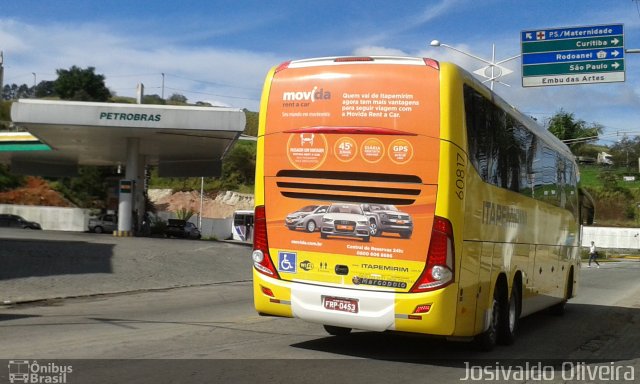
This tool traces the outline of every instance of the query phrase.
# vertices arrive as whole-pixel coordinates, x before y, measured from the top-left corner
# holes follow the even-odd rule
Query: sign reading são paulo
[[[522,66],[522,87],[566,85],[619,82],[625,82],[624,44],[623,24],[610,25],[588,26],[533,30],[521,32]]]

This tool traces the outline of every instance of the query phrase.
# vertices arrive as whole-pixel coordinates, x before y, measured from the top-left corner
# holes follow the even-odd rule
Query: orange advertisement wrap
[[[265,128],[264,177],[265,204],[269,247],[283,279],[293,279],[325,269],[330,271],[337,261],[360,268],[364,265],[399,265],[396,269],[385,268],[389,278],[400,279],[401,272],[408,272],[405,287],[422,271],[428,248],[436,201],[439,149],[439,98],[438,71],[425,65],[394,66],[390,65],[343,65],[306,68],[287,68],[275,74],[270,89]]]

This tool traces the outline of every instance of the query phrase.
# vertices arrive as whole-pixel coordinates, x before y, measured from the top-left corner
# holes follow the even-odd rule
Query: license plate
[[[353,313],[358,313],[359,308],[357,299],[342,298],[323,296],[323,304],[325,309]]]
[[[337,224],[336,229],[341,230],[353,231],[353,226],[347,225],[338,225]]]
[[[403,220],[399,220],[398,219],[397,224],[404,224],[407,223]]]

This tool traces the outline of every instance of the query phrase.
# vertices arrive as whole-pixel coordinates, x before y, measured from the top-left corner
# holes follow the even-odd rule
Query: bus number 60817
[[[456,170],[456,193],[457,197],[462,201],[464,197],[464,188],[465,164],[465,160],[463,156],[459,153],[457,153]]]

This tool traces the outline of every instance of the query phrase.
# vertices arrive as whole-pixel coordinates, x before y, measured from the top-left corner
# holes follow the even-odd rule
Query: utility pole
[[[4,90],[3,75],[4,70],[3,63],[3,51],[0,51],[0,93],[1,95],[3,88]]]
[[[164,101],[164,95],[165,85],[164,87],[165,81],[165,73],[161,73],[162,77],[162,86],[161,97]]]

